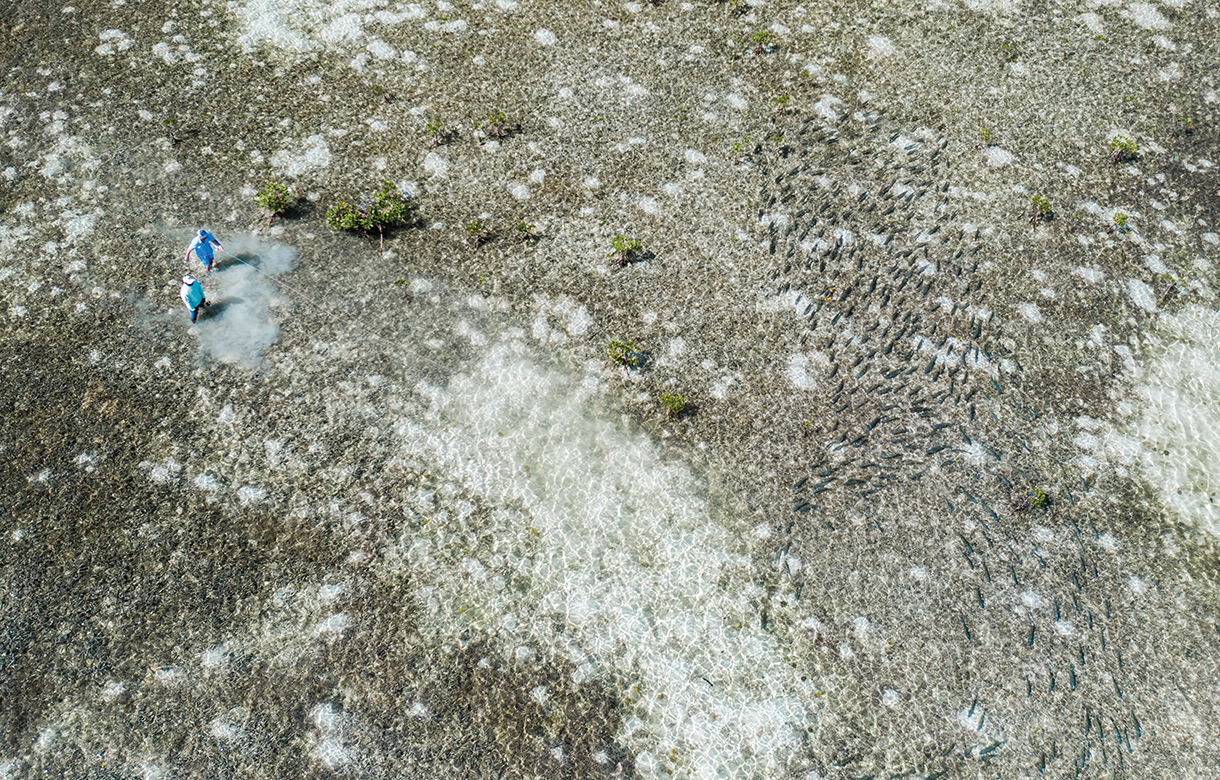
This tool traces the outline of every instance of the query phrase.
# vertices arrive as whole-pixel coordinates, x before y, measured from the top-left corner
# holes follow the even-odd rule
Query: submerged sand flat
[[[251,0],[166,3],[17,4],[0,13],[6,51],[0,153],[0,496],[0,777],[801,778],[1210,777],[1220,762],[1218,331],[1216,9],[1203,2],[604,3]],[[373,195],[388,180],[412,199],[413,222],[379,241],[330,229],[327,208]],[[213,303],[193,328],[177,295],[187,241],[204,226],[228,249],[203,285]],[[268,227],[251,199],[266,181],[286,183],[300,201]],[[632,341],[643,364],[629,369],[607,359],[610,341]],[[613,258],[616,234],[641,243],[624,268]],[[682,394],[686,412],[667,416],[661,395]],[[1135,153],[1115,161],[1114,137],[1132,141]],[[1030,220],[1043,197],[1054,218]]]

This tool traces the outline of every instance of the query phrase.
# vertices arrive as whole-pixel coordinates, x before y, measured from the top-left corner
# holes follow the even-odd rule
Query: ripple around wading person
[[[494,345],[468,375],[455,375],[447,388],[417,387],[432,404],[425,421],[402,421],[397,428],[406,443],[405,459],[422,459],[493,506],[495,550],[455,567],[440,567],[434,559],[447,546],[445,538],[402,537],[398,553],[404,567],[429,595],[430,631],[438,637],[458,635],[467,627],[496,634],[518,658],[541,644],[544,653],[566,656],[582,679],[600,677],[625,681],[624,701],[635,705],[619,737],[645,776],[664,776],[667,768],[689,777],[779,776],[802,731],[815,721],[804,702],[812,702],[813,683],[797,676],[774,637],[760,629],[749,597],[756,590],[745,546],[713,518],[688,468],[663,460],[649,441],[589,412],[588,392],[555,371],[538,366],[519,342]],[[506,569],[529,586],[510,589],[502,576],[487,576]]]

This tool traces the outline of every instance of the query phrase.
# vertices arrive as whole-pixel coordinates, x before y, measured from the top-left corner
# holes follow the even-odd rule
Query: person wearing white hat
[[[207,275],[210,275],[214,257],[212,247],[214,243],[221,251],[225,251],[218,239],[204,229],[200,228],[189,245],[184,256],[184,262],[188,261],[191,252],[195,251],[196,255],[203,265]]]
[[[180,296],[190,312],[192,325],[196,322],[199,309],[208,305],[200,282],[188,273],[182,279],[182,284],[180,290]]]

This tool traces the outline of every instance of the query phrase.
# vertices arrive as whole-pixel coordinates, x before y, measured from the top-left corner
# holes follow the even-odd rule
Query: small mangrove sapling
[[[481,220],[476,219],[468,222],[463,227],[472,240],[476,248],[481,246],[491,240],[494,234],[492,230]]]
[[[534,240],[538,238],[536,231],[536,225],[532,223],[528,223],[524,221],[519,221],[514,225],[514,229],[520,238],[526,241]]]
[[[620,266],[625,266],[634,260],[642,248],[641,242],[633,239],[628,239],[622,234],[618,234],[611,239],[612,251],[607,256],[615,259],[616,264]]]
[[[1034,225],[1053,219],[1054,215],[1049,202],[1042,194],[1035,194],[1031,199],[1031,206],[1026,210],[1025,215],[1029,222]]]
[[[295,201],[286,185],[274,182],[267,182],[254,197],[254,201],[266,215],[265,227],[269,226],[276,215],[281,215],[291,208]]]
[[[488,125],[488,134],[495,137],[496,141],[500,139],[507,133],[507,118],[505,114],[502,110],[496,110],[486,118],[482,124]],[[476,123],[476,128],[480,125]]]
[[[630,368],[639,368],[643,362],[643,358],[634,342],[611,341],[608,346],[608,355],[610,360],[618,365]]]
[[[438,117],[428,122],[425,127],[425,131],[428,135],[430,139],[430,149],[444,142],[445,130],[443,121]]]
[[[668,416],[672,419],[678,419],[682,414],[686,407],[686,403],[684,397],[678,394],[662,393],[659,400],[661,404],[667,411]]]
[[[1136,159],[1138,155],[1137,146],[1135,142],[1125,136],[1120,135],[1116,135],[1109,141],[1109,147],[1112,151],[1111,156],[1111,161],[1116,164],[1131,161]]]

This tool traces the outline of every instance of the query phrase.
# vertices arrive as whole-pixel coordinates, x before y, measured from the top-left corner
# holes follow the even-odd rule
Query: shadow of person
[[[206,305],[200,308],[197,317],[197,321],[204,321],[220,317],[228,307],[245,302],[241,298],[233,298],[213,299],[209,298],[206,302]]]

